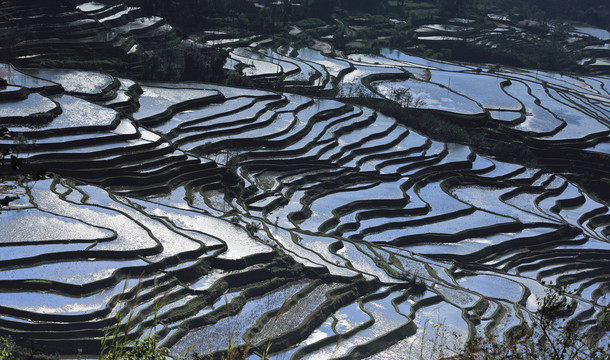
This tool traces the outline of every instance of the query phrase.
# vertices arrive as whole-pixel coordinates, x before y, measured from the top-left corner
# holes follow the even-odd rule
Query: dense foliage
[[[341,10],[395,16],[400,14],[407,15],[419,6],[431,6],[438,10],[437,14],[445,18],[468,14],[474,10],[495,10],[515,13],[523,16],[544,19],[559,18],[569,20],[577,20],[604,27],[608,26],[607,20],[610,15],[610,4],[603,0],[541,0],[533,2],[528,0],[432,0],[428,1],[410,0],[380,0],[376,1],[362,0],[297,0],[278,2],[264,0],[258,1],[266,7],[257,7],[254,2],[243,0],[187,0],[183,1],[149,0],[151,1],[131,0],[132,4],[141,6],[150,11],[163,14],[173,21],[177,21],[188,29],[203,27],[210,24],[211,19],[221,17],[246,18],[254,30],[265,30],[271,24],[275,27],[294,21],[310,17],[316,17],[327,20],[331,18],[333,10]]]
[[[610,3],[605,0],[538,0],[534,2],[527,0],[502,0],[499,5],[504,9],[509,10],[513,9],[526,14],[536,14],[548,18],[562,18],[568,20],[576,20],[603,27],[608,27],[608,19],[610,16]]]
[[[610,6],[604,1],[546,0],[533,2],[524,0],[381,0],[377,1],[359,0],[291,0],[275,2],[264,0],[256,2],[245,0],[191,0],[177,1],[154,0],[150,1],[130,0],[129,4],[141,7],[148,13],[162,16],[186,35],[209,29],[221,29],[237,36],[256,35],[272,36],[276,47],[297,40],[310,45],[313,38],[332,35],[331,44],[338,50],[350,50],[348,44],[354,40],[365,41],[365,48],[373,53],[382,46],[408,50],[413,55],[449,60],[489,63],[557,71],[580,72],[578,64],[583,55],[565,44],[570,29],[557,29],[564,20],[581,21],[603,27],[608,25],[606,20],[610,14]],[[447,22],[450,18],[461,17],[478,20],[475,31],[494,28],[495,23],[487,18],[488,13],[508,14],[513,23],[522,20],[535,20],[541,26],[527,29],[533,34],[527,43],[494,47],[484,46],[472,41],[424,43],[418,41],[414,31],[421,25]],[[159,78],[160,73],[167,80],[193,80],[220,81],[204,74],[221,74],[223,56],[204,56],[189,54],[157,54],[153,56],[162,60],[160,65],[153,59],[144,66],[148,71],[147,78]],[[165,70],[167,59],[178,60],[185,65],[186,72],[172,76],[171,69]],[[306,32],[296,39],[287,35],[293,25],[298,26]],[[402,19],[401,25],[390,26],[389,18]],[[389,44],[379,45],[380,38],[389,39]],[[354,32],[353,25],[365,28]]]

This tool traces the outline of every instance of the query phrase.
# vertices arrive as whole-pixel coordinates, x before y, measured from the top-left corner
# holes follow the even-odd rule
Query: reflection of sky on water
[[[408,90],[412,98],[411,106],[426,109],[440,110],[465,114],[479,114],[484,110],[475,102],[463,96],[453,92],[448,89],[432,83],[410,79],[402,82],[381,82],[374,84],[377,90],[387,98],[394,99],[394,89],[399,88],[409,89]],[[419,99],[422,103],[416,103]]]

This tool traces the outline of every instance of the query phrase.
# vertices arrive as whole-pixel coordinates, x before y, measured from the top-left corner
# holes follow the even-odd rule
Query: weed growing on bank
[[[540,360],[610,360],[610,347],[601,345],[595,339],[591,339],[576,323],[565,319],[574,314],[577,307],[577,301],[570,296],[578,294],[567,290],[566,286],[556,286],[550,285],[546,292],[545,297],[538,300],[539,309],[533,316],[533,327],[524,333],[517,339],[502,341],[490,336],[477,338],[469,342],[462,353],[448,359],[457,360],[490,360],[503,359]],[[602,315],[595,326],[599,332],[606,334],[610,331],[610,308],[605,307]]]
[[[11,355],[10,345],[7,339],[3,337],[0,337],[0,360],[8,360]]]
[[[120,309],[115,316],[117,324],[111,332],[109,328],[106,330],[101,340],[101,348],[98,360],[165,360],[169,355],[169,349],[158,346],[158,341],[156,338],[156,334],[152,332],[152,327],[148,335],[144,338],[133,341],[128,338],[129,333],[132,323],[133,311],[129,311],[125,320],[124,316],[124,312]],[[125,321],[124,326],[120,326],[124,319]],[[156,312],[155,315],[155,320],[154,324],[156,324]]]

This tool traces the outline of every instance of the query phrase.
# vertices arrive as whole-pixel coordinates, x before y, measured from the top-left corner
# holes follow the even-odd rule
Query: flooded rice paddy
[[[519,166],[477,153],[467,146],[430,139],[395,119],[367,107],[289,93],[242,89],[210,84],[140,83],[103,74],[57,70],[19,70],[7,64],[0,66],[0,75],[10,87],[28,89],[0,102],[0,126],[7,128],[0,147],[23,159],[23,170],[47,169],[49,177],[37,180],[19,176],[0,179],[0,199],[14,198],[0,209],[0,327],[6,332],[27,338],[67,355],[96,354],[106,328],[117,326],[117,311],[132,313],[129,335],[135,339],[155,331],[162,344],[178,357],[187,349],[203,353],[227,349],[229,338],[251,347],[250,359],[257,359],[270,342],[273,359],[387,359],[451,355],[480,333],[504,337],[531,326],[531,318],[551,281],[580,292],[575,313],[570,316],[584,332],[594,332],[596,319],[608,304],[608,208],[563,175],[539,168]],[[292,86],[328,90],[340,85],[339,96],[350,97],[362,86],[371,97],[392,99],[392,89],[404,88],[418,99],[422,110],[443,112],[459,121],[465,117],[520,134],[548,147],[568,144],[585,152],[608,153],[610,97],[607,77],[577,77],[510,69],[496,72],[418,58],[386,49],[379,55],[332,59],[310,49],[299,50],[297,59],[268,50],[237,49],[230,53],[232,62],[245,64],[243,75],[256,78],[274,76]],[[387,79],[366,85],[365,78],[383,73]],[[101,4],[94,2],[81,5],[83,11],[98,11]],[[13,169],[8,159],[2,165],[7,174]],[[403,78],[416,68],[418,79]]]

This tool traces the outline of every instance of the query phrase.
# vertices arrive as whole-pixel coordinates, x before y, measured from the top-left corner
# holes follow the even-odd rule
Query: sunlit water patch
[[[4,327],[73,357],[76,334],[85,354],[96,354],[105,328],[116,324],[116,314],[123,308],[134,312],[131,338],[141,338],[153,330],[176,356],[192,345],[200,353],[226,350],[229,337],[258,351],[248,355],[255,360],[270,341],[273,357],[324,359],[345,357],[378,359],[438,355],[435,340],[457,350],[474,335],[469,332],[505,334],[514,326],[529,326],[529,319],[546,287],[540,280],[558,281],[583,290],[578,318],[589,329],[607,302],[604,291],[607,264],[608,208],[565,176],[480,155],[468,146],[434,140],[373,109],[329,99],[205,84],[145,84],[134,111],[125,106],[120,113],[89,101],[95,99],[113,108],[136,82],[92,74],[91,84],[70,77],[70,72],[40,71],[65,87],[50,99],[32,91],[27,100],[3,101],[0,111],[29,115],[44,110],[49,101],[61,110],[42,128],[8,123],[8,136],[0,141],[3,150],[15,145],[13,134],[22,133],[19,142],[32,153],[24,164],[48,168],[45,179],[16,178],[0,182],[2,236],[0,240],[0,313]],[[425,68],[417,79],[372,83],[376,91],[395,102],[396,89],[408,89],[420,111],[441,110],[448,121],[493,122],[498,134],[542,138],[552,147],[559,140],[577,141],[592,134],[602,139],[606,81],[544,75],[544,82],[527,73],[474,74],[469,67],[428,60],[386,50],[379,56],[335,60],[306,48],[298,61],[277,53],[238,52],[297,75],[292,81],[303,81],[317,71],[361,87],[365,76],[379,74],[405,79],[410,68]],[[13,84],[38,89],[51,83],[16,73]],[[14,171],[8,160],[1,169]]]

